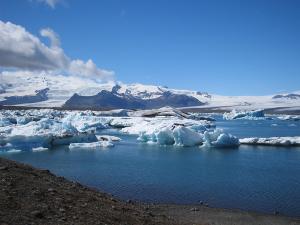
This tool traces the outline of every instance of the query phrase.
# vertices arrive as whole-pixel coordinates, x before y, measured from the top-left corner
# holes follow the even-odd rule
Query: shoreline
[[[0,224],[68,224],[128,224],[132,225],[137,224],[180,224],[184,225],[193,224],[212,224],[219,225],[233,224],[237,225],[260,224],[300,224],[300,218],[297,218],[253,212],[229,209],[213,208],[202,205],[155,204],[151,204],[129,201],[122,201],[109,194],[104,193],[98,190],[84,186],[79,183],[70,181],[62,177],[58,177],[47,170],[41,169],[37,169],[31,166],[0,157]]]

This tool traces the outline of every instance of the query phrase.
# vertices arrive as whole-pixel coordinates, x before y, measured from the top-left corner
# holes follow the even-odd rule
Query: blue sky
[[[252,0],[219,0],[202,1],[192,0],[103,0],[96,1],[66,0],[60,2],[53,8],[37,0],[1,0],[0,5],[0,20],[7,21],[23,26],[31,33],[38,36],[41,28],[49,27],[59,35],[62,47],[68,56],[85,60],[92,59],[99,67],[115,71],[117,80],[127,83],[138,83],[165,85],[174,88],[191,89],[229,95],[257,95],[300,90],[300,1]]]

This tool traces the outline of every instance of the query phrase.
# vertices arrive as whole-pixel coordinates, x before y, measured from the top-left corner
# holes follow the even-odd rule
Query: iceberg
[[[264,114],[264,110],[260,110],[246,111],[242,111],[232,110],[232,111],[228,113],[226,111],[223,115],[223,118],[226,120],[245,119],[252,120],[266,119]]]
[[[116,142],[121,141],[121,138],[117,137],[118,136],[106,135],[96,135],[97,139],[100,141],[105,141]]]
[[[84,149],[91,150],[95,150],[102,149],[108,147],[113,147],[114,145],[109,141],[97,141],[99,142],[83,143],[72,143],[69,145],[69,149],[71,150]]]
[[[175,143],[174,138],[172,131],[168,128],[163,128],[162,130],[151,133],[141,132],[137,140],[141,142],[154,143],[156,143],[160,145],[172,145]]]
[[[284,115],[286,116],[280,116],[277,118],[281,120],[294,121],[300,121],[300,116]]]
[[[68,144],[72,142],[87,142],[98,141],[94,133],[88,132],[79,132],[76,128],[69,124],[59,122],[53,119],[44,118],[38,121],[33,121],[28,123],[24,125],[16,125],[9,127],[9,129],[5,130],[5,133],[1,133],[0,137],[0,141],[1,145],[8,143],[10,143],[15,146],[25,146],[40,147],[38,146],[47,147],[57,145],[63,145]]]
[[[192,146],[201,145],[203,142],[203,135],[197,132],[196,132],[189,128],[182,126],[177,126],[173,131],[174,138],[175,142],[175,145],[180,146]]]
[[[213,131],[207,131],[204,133],[204,137],[205,141],[203,146],[210,147],[235,147],[239,146],[240,143],[238,138],[230,134],[226,133],[224,133],[222,129],[216,129]]]
[[[33,150],[31,151],[36,152],[47,151],[48,149],[49,148],[41,147],[36,147],[31,149]]]
[[[110,120],[112,120],[110,118],[93,116],[94,115],[83,115],[80,113],[78,113],[74,112],[76,113],[71,113],[62,119],[62,123],[73,126],[74,127],[80,132],[90,131],[94,131],[98,129],[103,129],[108,128]]]
[[[117,110],[102,111],[98,111],[93,113],[97,116],[108,117],[128,117],[131,112],[133,112],[133,110],[125,109],[115,109]]]
[[[256,137],[246,138],[240,139],[240,143],[244,145],[260,145],[279,146],[300,146],[300,137],[298,136],[294,137],[278,137],[260,138]]]

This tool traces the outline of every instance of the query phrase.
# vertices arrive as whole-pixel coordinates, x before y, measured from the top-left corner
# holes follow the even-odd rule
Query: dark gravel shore
[[[238,211],[211,208],[203,206],[179,205],[152,205],[130,202],[132,201],[125,202],[118,200],[109,195],[67,180],[64,178],[55,176],[46,170],[42,170],[6,159],[0,158],[0,224],[17,225],[41,224],[45,225],[50,224],[56,225],[61,224],[123,224],[133,225],[152,224],[220,224],[224,225],[229,224],[275,224],[300,224],[300,220],[272,215],[267,215]]]

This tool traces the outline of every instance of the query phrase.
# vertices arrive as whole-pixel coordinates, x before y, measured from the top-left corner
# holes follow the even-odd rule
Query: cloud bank
[[[113,80],[114,72],[105,70],[98,68],[94,62],[90,59],[86,62],[79,59],[71,60],[64,52],[64,51],[60,46],[60,41],[58,36],[54,31],[49,28],[41,29],[40,35],[49,39],[50,41],[50,46],[45,45],[40,39],[27,31],[24,27],[8,22],[4,22],[0,20],[0,67],[13,68],[21,70],[40,71],[62,71],[70,75],[80,76],[105,81]]]

